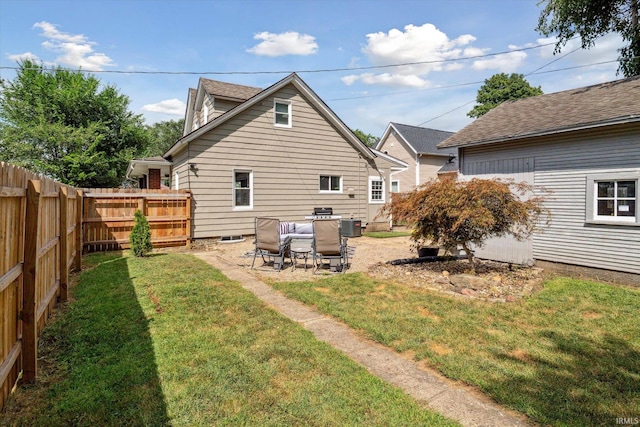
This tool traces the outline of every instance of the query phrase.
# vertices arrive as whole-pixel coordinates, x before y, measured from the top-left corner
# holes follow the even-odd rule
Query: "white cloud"
[[[154,104],[148,104],[143,106],[141,110],[145,111],[162,113],[180,116],[184,116],[186,108],[186,104],[184,102],[174,98],[172,99],[164,100]]]
[[[519,69],[527,57],[527,53],[520,51],[511,52],[500,54],[484,59],[473,61],[472,69],[482,71],[480,70],[494,69],[506,73],[512,73]]]
[[[46,50],[59,53],[59,55],[52,61],[45,62],[50,65],[62,65],[77,68],[82,68],[94,71],[103,71],[105,67],[117,65],[108,56],[103,53],[95,53],[93,47],[96,43],[88,40],[84,35],[80,34],[76,35],[60,32],[55,25],[45,21],[35,23],[33,27],[43,29],[41,35],[47,39],[41,44]],[[20,54],[10,55],[9,58],[18,61],[26,59],[34,60],[38,60],[37,56],[29,52]]]
[[[397,29],[391,29],[388,33],[382,32],[367,34],[368,44],[361,50],[375,67],[396,64],[410,64],[393,68],[392,74],[386,73],[375,76],[369,73],[358,76],[348,76],[342,79],[345,84],[352,84],[357,80],[370,84],[381,84],[393,86],[425,87],[429,85],[424,76],[431,72],[437,71],[458,69],[462,66],[453,62],[442,62],[458,59],[471,47],[467,46],[477,39],[468,33],[451,40],[444,32],[439,30],[432,24],[427,23],[421,26],[408,25],[404,27],[404,32]],[[483,52],[478,49],[474,51]]]
[[[21,62],[27,60],[34,62],[38,62],[40,61],[38,57],[32,53],[30,52],[24,52],[26,53],[12,55],[8,55],[8,58],[16,62]]]
[[[304,56],[314,54],[318,51],[318,45],[315,41],[315,37],[305,34],[301,34],[297,32],[288,32],[277,34],[266,32],[262,32],[254,35],[254,39],[263,41],[246,51],[257,55],[266,56],[302,55]]]
[[[380,84],[395,87],[404,87],[425,88],[430,86],[430,82],[416,75],[405,75],[384,73],[380,74],[365,73],[360,75],[354,75],[346,76],[341,79],[346,85],[350,85],[358,81],[370,85]]]

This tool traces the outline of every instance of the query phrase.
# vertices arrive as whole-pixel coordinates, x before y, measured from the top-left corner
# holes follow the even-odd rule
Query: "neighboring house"
[[[377,155],[360,140],[297,74],[292,74],[264,90],[201,79],[197,90],[190,90],[185,123],[185,135],[162,156],[172,162],[172,188],[191,190],[193,201],[193,237],[201,238],[254,234],[254,217],[265,216],[294,221],[303,221],[318,207],[332,207],[334,215],[361,220],[368,229],[389,227],[388,218],[376,218],[380,208],[388,199],[391,169],[404,166],[388,155]]]
[[[159,189],[166,185],[170,181],[171,163],[161,156],[155,156],[155,157],[135,159],[130,162],[125,176],[130,179],[135,179],[140,189]]]
[[[638,211],[640,175],[640,76],[627,79],[503,103],[440,144],[440,149],[459,149],[460,179],[501,177],[524,181],[550,193],[546,205],[551,214],[551,223],[525,243],[505,240],[491,240],[485,248],[477,250],[477,257],[513,262],[546,261],[636,274],[640,273],[640,215]]]
[[[457,149],[439,149],[437,145],[455,133],[395,123],[389,123],[375,149],[402,161],[407,165],[403,170],[399,170],[392,173],[392,192],[399,192],[409,191],[422,184],[443,174],[448,176],[455,175],[457,171]]]

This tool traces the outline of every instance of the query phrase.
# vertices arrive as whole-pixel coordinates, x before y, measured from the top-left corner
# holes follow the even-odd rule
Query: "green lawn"
[[[411,398],[373,376],[341,353],[316,340],[311,333],[268,308],[254,296],[203,262],[189,255],[157,254],[141,259],[108,253],[88,256],[78,284],[70,289],[72,301],[60,310],[42,335],[40,342],[40,378],[37,384],[21,387],[6,406],[0,425],[23,426],[179,426],[242,425],[271,426],[294,425],[324,426],[329,425],[405,426],[414,425],[457,425],[422,408]]]
[[[542,291],[517,303],[489,303],[450,297],[398,284],[373,280],[361,273],[331,276],[315,282],[271,283],[288,296],[299,300],[339,319],[373,339],[442,372],[447,376],[478,387],[499,402],[526,414],[543,425],[615,425],[616,417],[640,417],[640,294],[639,290],[564,278],[556,278],[545,283]]]

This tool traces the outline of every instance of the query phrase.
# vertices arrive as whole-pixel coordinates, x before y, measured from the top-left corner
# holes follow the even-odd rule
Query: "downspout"
[[[419,160],[421,155],[420,153],[416,153],[416,157],[415,172],[416,170],[415,177],[415,187],[417,188],[420,184],[420,160]]]

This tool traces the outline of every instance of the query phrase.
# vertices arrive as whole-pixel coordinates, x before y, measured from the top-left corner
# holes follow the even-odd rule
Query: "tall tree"
[[[577,35],[581,38],[582,48],[589,48],[593,46],[597,38],[608,33],[618,33],[627,44],[619,50],[619,67],[618,72],[622,72],[625,77],[640,75],[640,27],[639,20],[640,0],[544,0],[545,6],[540,15],[537,30],[546,36],[555,35],[559,38],[554,52],[559,53],[565,44]]]
[[[491,78],[485,80],[484,84],[478,91],[476,99],[477,104],[472,110],[467,113],[468,117],[478,118],[505,101],[520,99],[543,94],[540,86],[536,87],[531,86],[522,74],[512,73],[510,76],[504,73],[494,74]]]
[[[166,152],[176,141],[182,137],[184,125],[184,118],[177,121],[173,120],[158,122],[147,127],[150,134],[150,141],[144,155],[147,157],[160,156]]]
[[[16,78],[12,81],[0,81],[0,160],[17,164],[70,185],[82,187],[112,187],[121,184],[129,160],[146,147],[149,138],[141,117],[128,111],[129,98],[120,94],[115,87],[108,85],[103,87],[96,77],[58,67],[48,68],[30,61],[20,63]]]
[[[367,134],[359,129],[357,129],[353,130],[354,133],[363,143],[369,147],[374,147],[377,143],[379,140],[379,138],[371,134]]]

